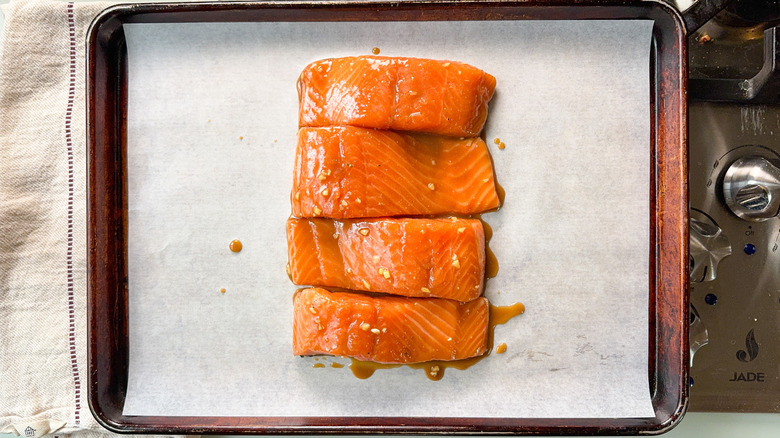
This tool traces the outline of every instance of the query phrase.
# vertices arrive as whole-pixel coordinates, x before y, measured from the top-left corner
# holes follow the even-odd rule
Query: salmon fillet
[[[324,216],[338,219],[347,218],[478,213],[497,208],[500,203],[488,148],[484,141],[478,138],[457,139],[421,134],[405,134],[353,127],[321,127],[299,129],[293,177],[292,202],[293,216],[302,217]]]
[[[465,302],[478,298],[482,293],[485,268],[485,238],[482,224],[479,220],[463,219],[383,219],[356,221],[337,221],[329,219],[290,219],[287,223],[287,233],[290,274],[293,282],[299,285],[325,286],[386,293],[411,297],[440,297]]]
[[[298,90],[300,102],[299,126],[317,126],[347,125],[403,131],[414,131],[458,137],[473,137],[480,133],[487,117],[488,103],[493,95],[496,84],[494,77],[474,67],[460,62],[410,58],[397,58],[369,56],[322,59],[305,67],[298,80]]]
[[[358,294],[331,292],[318,288],[311,288],[298,291],[294,297],[293,354],[298,355],[325,354],[350,357],[366,361],[407,364],[439,360],[457,360],[481,355],[486,352],[489,308],[487,299],[482,298],[464,304],[444,299],[428,298],[372,297]]]

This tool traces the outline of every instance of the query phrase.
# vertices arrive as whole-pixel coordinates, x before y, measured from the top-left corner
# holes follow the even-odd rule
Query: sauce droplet
[[[237,253],[241,251],[243,247],[242,243],[240,240],[236,239],[236,240],[231,241],[229,245],[229,248],[232,252]]]
[[[344,366],[343,364],[336,362],[332,362],[331,365],[332,368],[343,368]]]
[[[502,354],[506,352],[507,347],[506,343],[502,343],[497,346],[496,351],[497,354]]]
[[[380,49],[378,47],[374,47],[375,48],[372,48],[371,52],[373,53],[371,54],[378,55],[380,53]]]
[[[325,365],[322,363],[315,363],[313,366],[313,368],[325,368]]]
[[[225,288],[221,288],[220,291],[222,294],[226,293],[226,289]]]
[[[498,145],[498,149],[502,150],[505,149],[505,144],[502,142],[501,141]]]

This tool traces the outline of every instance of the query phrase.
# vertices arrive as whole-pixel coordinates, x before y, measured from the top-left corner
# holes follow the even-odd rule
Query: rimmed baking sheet
[[[634,20],[527,20],[340,22],[172,23],[127,23],[122,27],[127,46],[126,204],[128,356],[127,390],[122,412],[125,417],[306,417],[471,418],[656,418],[648,374],[655,316],[647,310],[653,297],[654,153],[653,77],[654,20]],[[487,282],[486,295],[495,305],[523,302],[529,311],[496,330],[496,342],[507,342],[506,354],[494,354],[465,371],[448,369],[441,381],[429,381],[420,371],[407,368],[380,370],[368,380],[357,380],[347,368],[314,368],[314,363],[350,364],[346,359],[297,358],[291,355],[292,286],[285,272],[286,254],[284,223],[290,212],[289,197],[297,120],[296,78],[306,63],[330,56],[369,55],[376,46],[383,55],[462,60],[492,73],[499,81],[484,134],[490,145],[498,181],[507,192],[503,208],[483,216],[495,232],[490,245],[501,265],[498,275]],[[244,251],[233,255],[226,246],[235,237],[244,242]],[[507,146],[500,151],[492,141],[496,137]]]

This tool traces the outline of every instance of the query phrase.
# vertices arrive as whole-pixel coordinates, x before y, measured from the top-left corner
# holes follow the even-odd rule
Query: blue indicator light
[[[755,245],[751,244],[746,244],[744,247],[744,252],[748,255],[752,255],[756,252],[756,248]]]

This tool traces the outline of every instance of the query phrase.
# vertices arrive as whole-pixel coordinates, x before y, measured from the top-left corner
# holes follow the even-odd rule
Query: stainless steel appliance
[[[692,356],[690,411],[780,412],[780,217],[780,53],[780,0],[700,1],[699,9],[720,10],[714,17],[689,36],[689,144],[691,319],[690,339]],[[696,16],[686,12],[687,19]]]

